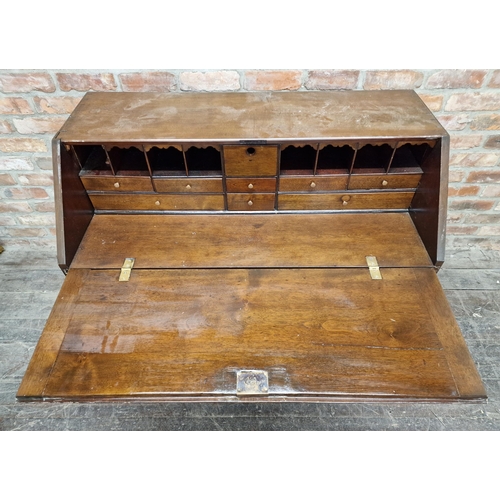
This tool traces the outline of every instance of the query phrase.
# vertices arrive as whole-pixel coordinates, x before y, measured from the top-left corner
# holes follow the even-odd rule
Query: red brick
[[[116,90],[117,86],[113,74],[109,73],[88,74],[88,73],[83,74],[77,73],[57,73],[56,75],[59,86],[62,91],[67,91],[74,90],[83,92],[92,90],[97,91],[109,91]]]
[[[305,88],[312,90],[331,90],[356,89],[359,77],[359,71],[345,70],[313,70],[308,72],[308,78],[305,84]]]
[[[7,213],[12,212],[16,212],[29,213],[33,211],[29,203],[25,202],[13,202],[2,200],[2,203],[0,203],[0,212]]]
[[[54,214],[43,214],[45,215],[37,214],[32,214],[24,216],[18,216],[20,223],[24,225],[35,226],[51,226],[55,224],[55,218]]]
[[[476,234],[478,228],[475,226],[453,225],[447,225],[446,230],[448,235],[455,235],[472,234]]]
[[[448,211],[447,220],[448,223],[456,223],[461,221],[463,217],[464,214],[461,212],[452,212]]]
[[[495,166],[500,158],[500,154],[488,153],[457,153],[450,156],[450,164],[454,165],[463,166],[486,166],[488,167]]]
[[[470,128],[473,130],[500,130],[500,114],[492,114],[490,115],[485,115],[477,116],[473,118],[470,124]]]
[[[443,97],[442,95],[420,94],[419,95],[419,96],[430,110],[434,112],[440,111],[442,109],[443,101]]]
[[[28,101],[25,99],[17,97],[11,97],[9,98],[0,98],[0,114],[29,114],[34,113]]]
[[[12,128],[10,124],[6,121],[4,120],[0,120],[0,133],[3,134],[7,134],[12,132]]]
[[[6,157],[0,156],[0,170],[19,170],[17,171],[33,170],[34,169],[33,165],[29,159],[21,158],[10,157]]]
[[[488,87],[495,88],[500,88],[500,70],[495,70],[493,73],[491,78],[488,84]]]
[[[51,227],[50,226],[49,231],[52,236],[56,236],[57,235],[57,231],[55,227]]]
[[[40,139],[24,138],[0,138],[0,151],[5,152],[47,152],[47,147],[44,141]]]
[[[492,92],[477,92],[471,93],[454,94],[450,96],[445,106],[445,111],[477,111],[500,110],[500,93]]]
[[[11,226],[16,225],[16,223],[15,219],[9,216],[0,216],[0,227],[3,226]]]
[[[59,131],[66,120],[66,117],[48,117],[44,118],[32,117],[27,118],[14,118],[13,121],[18,133],[26,134],[55,133]]]
[[[426,88],[452,89],[459,88],[481,88],[487,71],[481,70],[458,70],[449,69],[445,70],[442,70],[432,74],[428,79],[426,84]]]
[[[458,193],[458,189],[454,187],[450,186],[448,186],[448,195],[450,198],[457,195]]]
[[[472,210],[483,211],[490,210],[494,205],[494,201],[478,200],[465,200],[457,199],[455,200],[451,200],[449,207],[453,210]]]
[[[175,86],[176,82],[174,74],[166,72],[144,72],[142,73],[130,73],[120,74],[119,77],[124,91],[138,91],[159,92],[163,92],[175,90]]]
[[[469,149],[481,146],[483,140],[483,136],[479,135],[452,135],[450,139],[450,145],[451,149]]]
[[[478,186],[462,186],[458,188],[451,186],[450,187],[447,193],[451,196],[473,196],[479,193],[480,187]],[[449,192],[453,190],[453,194]]]
[[[54,202],[50,201],[46,202],[36,203],[34,206],[37,211],[42,212],[54,212],[55,210],[55,206]]]
[[[483,197],[496,197],[500,198],[500,186],[486,186],[482,194]]]
[[[288,71],[263,71],[247,71],[245,74],[245,89],[253,91],[278,90],[298,90],[301,86],[301,82],[302,72],[298,70]]]
[[[485,144],[484,143],[484,148],[493,149],[500,149],[500,135],[491,135],[493,136],[489,136]]]
[[[45,190],[41,188],[6,188],[3,195],[7,198],[18,199],[46,199],[50,197]]]
[[[19,184],[26,186],[53,186],[53,175],[49,174],[24,174],[22,175],[18,175]]]
[[[66,96],[62,97],[35,97],[34,99],[35,105],[38,111],[42,113],[53,114],[67,114],[71,113],[81,100],[81,97],[73,97]]]
[[[42,170],[54,171],[53,170],[53,163],[51,158],[37,158],[36,160],[38,167]]]
[[[460,182],[463,180],[464,176],[464,171],[455,169],[456,168],[451,167],[449,171],[449,182]]]
[[[36,91],[49,92],[54,92],[56,88],[52,79],[51,76],[45,73],[5,73],[0,75],[0,91],[7,93],[15,92],[16,93]]]
[[[364,89],[368,90],[389,89],[413,89],[421,86],[423,79],[423,74],[420,72],[409,70],[391,70],[387,71],[367,71],[364,85]]]
[[[180,86],[181,90],[196,91],[212,91],[235,90],[240,90],[239,74],[235,71],[214,71],[212,72],[184,72],[180,74]]]
[[[466,222],[472,224],[500,224],[500,214],[479,214],[471,213],[466,215]]]
[[[436,116],[436,117],[443,127],[448,131],[457,131],[464,130],[466,126],[471,120],[466,114],[459,114],[461,115],[455,114],[457,115],[446,115]]]
[[[500,236],[500,228],[499,224],[494,226],[487,226],[479,228],[478,232],[476,233],[479,235],[483,235]]]
[[[0,185],[6,186],[7,185],[14,185],[17,183],[16,182],[10,174],[2,173],[0,173]]]
[[[26,228],[20,227],[22,228],[9,228],[6,233],[12,237],[41,237],[46,236],[47,232],[44,228]]]
[[[467,183],[500,183],[500,168],[496,170],[484,171],[486,170],[476,171],[470,172],[467,178]]]

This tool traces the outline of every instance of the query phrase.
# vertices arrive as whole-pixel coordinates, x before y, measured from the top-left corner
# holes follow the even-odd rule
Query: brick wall
[[[500,70],[244,70],[82,71],[16,71],[0,70],[0,243],[7,248],[21,245],[35,247],[55,247],[55,234],[50,141],[86,91],[166,91],[175,92],[276,90],[301,91],[354,89],[415,89],[451,135],[451,146],[448,227],[449,244],[458,247],[468,245],[500,249]]]

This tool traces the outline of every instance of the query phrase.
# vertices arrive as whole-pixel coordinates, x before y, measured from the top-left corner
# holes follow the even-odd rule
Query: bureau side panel
[[[65,271],[69,268],[87,228],[93,216],[94,209],[79,176],[79,168],[71,155],[56,137],[53,141],[54,192],[57,236],[57,249],[59,266]]]
[[[410,214],[425,247],[434,265],[440,267],[444,261],[447,205],[449,146],[449,136],[445,135],[438,143],[423,162],[422,166],[423,174],[410,206]]]

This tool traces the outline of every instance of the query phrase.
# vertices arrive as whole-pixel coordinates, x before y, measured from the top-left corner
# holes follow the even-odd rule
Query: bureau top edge
[[[319,91],[297,92],[156,93],[114,92],[88,92],[59,131],[57,139],[66,142],[211,142],[239,144],[250,142],[273,143],[291,141],[355,140],[361,138],[381,139],[402,137],[409,138],[437,138],[449,135],[413,90],[389,90],[385,91]]]

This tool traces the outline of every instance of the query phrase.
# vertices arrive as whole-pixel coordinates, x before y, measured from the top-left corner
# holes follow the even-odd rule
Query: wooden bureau
[[[118,399],[181,401],[483,401],[486,393],[435,273],[444,261],[449,136],[413,91],[353,91],[345,92],[289,92],[177,94],[141,93],[88,93],[53,140],[58,256],[60,266],[68,274],[17,394],[19,400],[101,400]]]

